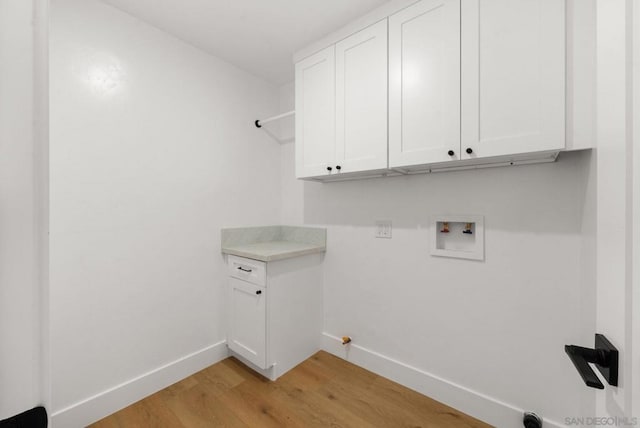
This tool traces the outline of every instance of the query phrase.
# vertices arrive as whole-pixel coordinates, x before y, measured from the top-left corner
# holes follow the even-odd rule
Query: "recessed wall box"
[[[483,216],[475,215],[437,215],[431,217],[431,229],[432,233],[431,246],[431,256],[437,256],[476,260],[484,260],[484,220]]]

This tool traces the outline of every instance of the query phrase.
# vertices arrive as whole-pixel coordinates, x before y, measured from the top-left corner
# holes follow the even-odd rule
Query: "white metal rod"
[[[287,117],[295,114],[295,110],[294,110],[275,116],[262,120],[256,120],[255,123],[256,127],[260,128],[263,125],[267,123]]]

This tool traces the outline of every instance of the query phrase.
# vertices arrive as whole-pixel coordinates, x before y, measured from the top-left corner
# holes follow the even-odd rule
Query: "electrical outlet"
[[[385,238],[390,239],[392,236],[392,224],[390,220],[381,220],[375,222],[375,238]]]

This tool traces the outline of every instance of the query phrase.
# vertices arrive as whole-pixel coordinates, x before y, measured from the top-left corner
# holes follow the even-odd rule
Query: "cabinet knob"
[[[341,170],[341,166],[339,165],[337,165],[336,168],[339,172]]]
[[[257,290],[256,293],[256,295],[261,295],[262,293],[262,291],[261,290]]]
[[[470,148],[467,148],[466,151],[467,154],[472,154],[473,152],[474,151]]]
[[[328,172],[332,171],[332,167],[328,166],[327,169],[327,171],[330,171]]]
[[[456,153],[452,150],[449,150],[448,153],[449,156],[454,156],[455,154]]]

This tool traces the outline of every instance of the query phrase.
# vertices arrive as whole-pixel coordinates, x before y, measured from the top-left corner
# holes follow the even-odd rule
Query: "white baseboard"
[[[501,428],[511,428],[523,426],[522,421],[524,410],[494,398],[460,385],[355,344],[343,345],[341,338],[323,332],[323,349],[334,355],[398,383],[492,425]],[[544,427],[562,428],[567,426],[544,418]]]
[[[347,346],[342,345],[342,339],[324,332],[322,348],[332,354],[405,386],[499,428],[510,428],[522,426],[522,417],[524,410],[499,400],[406,364],[376,352],[352,343]],[[53,413],[50,422],[51,428],[80,428],[88,425],[225,358],[229,355],[226,341],[221,341],[93,396]],[[544,418],[544,427],[562,428],[567,425]]]
[[[227,357],[228,351],[225,340],[217,343],[167,364],[65,408],[52,412],[50,426],[54,428],[79,428],[84,427],[170,385],[191,375]]]

